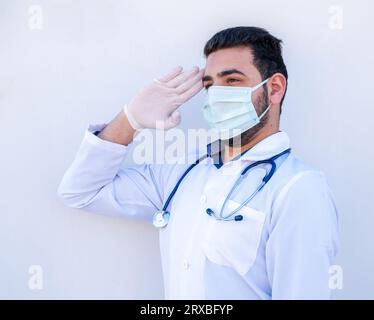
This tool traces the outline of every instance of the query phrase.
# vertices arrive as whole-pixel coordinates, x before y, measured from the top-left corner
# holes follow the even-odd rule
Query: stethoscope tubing
[[[262,160],[257,161],[247,166],[241,173],[239,178],[235,181],[234,185],[230,190],[221,208],[219,215],[216,214],[212,209],[208,208],[206,210],[209,215],[213,215],[217,220],[222,220],[226,221],[233,220],[240,221],[244,218],[240,215],[238,215],[233,218],[232,217],[253,199],[257,195],[273,176],[276,170],[276,164],[275,160],[284,155],[291,152],[291,147],[282,152],[268,159]],[[223,217],[223,212],[226,205],[231,196],[236,189],[244,178],[247,172],[260,164],[270,164],[271,168],[269,172],[267,172],[263,179],[261,183],[256,189],[239,207],[235,209],[227,216]],[[160,212],[169,213],[167,209],[170,203],[182,182],[191,170],[203,160],[209,156],[207,154],[197,159],[193,164],[191,164],[179,179],[177,183],[168,197]]]
[[[226,197],[218,215],[220,221],[221,220],[226,220],[230,218],[239,211],[253,199],[257,195],[273,176],[276,170],[276,165],[275,160],[292,150],[289,148],[278,154],[268,159],[264,160],[257,161],[249,165],[241,172],[240,177],[236,181]],[[270,164],[271,168],[269,172],[267,172],[263,179],[261,183],[256,189],[239,207],[235,209],[228,215],[224,217],[223,215],[224,209],[228,201],[231,197],[233,193],[240,184],[246,175],[247,172],[261,164]],[[216,218],[218,216],[214,214]],[[213,213],[215,212],[212,210]]]

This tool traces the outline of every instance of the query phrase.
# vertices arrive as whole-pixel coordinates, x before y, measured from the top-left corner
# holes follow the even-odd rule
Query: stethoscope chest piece
[[[170,214],[169,212],[164,210],[160,210],[155,213],[153,217],[153,225],[158,228],[162,228],[166,226],[168,224],[170,216]]]

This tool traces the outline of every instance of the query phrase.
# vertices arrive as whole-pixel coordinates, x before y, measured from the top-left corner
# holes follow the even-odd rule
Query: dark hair
[[[204,48],[204,53],[205,57],[214,52],[221,49],[246,46],[250,48],[253,56],[253,63],[260,73],[263,81],[275,73],[282,73],[288,80],[288,73],[282,57],[282,41],[272,35],[264,29],[256,27],[233,27],[221,31],[215,34],[206,44]],[[281,102],[281,106],[284,99],[284,95]]]

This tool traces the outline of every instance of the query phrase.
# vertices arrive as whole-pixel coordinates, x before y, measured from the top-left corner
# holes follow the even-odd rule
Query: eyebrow
[[[223,77],[231,74],[235,74],[236,73],[241,75],[246,76],[244,73],[236,69],[226,69],[228,70],[224,70],[218,73],[217,74],[218,77]],[[202,78],[203,83],[205,81],[213,80],[213,78],[211,76],[207,75]]]

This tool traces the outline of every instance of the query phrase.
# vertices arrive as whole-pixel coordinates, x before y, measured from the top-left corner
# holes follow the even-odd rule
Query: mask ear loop
[[[261,115],[259,116],[259,120],[261,120],[269,110],[272,104],[271,102],[269,105]]]
[[[267,79],[263,81],[254,87],[252,88],[252,92],[256,90],[262,86],[264,84],[268,82],[269,78],[267,78]],[[261,120],[266,114],[269,110],[272,104],[271,102],[268,107],[265,110],[259,117],[258,119]]]
[[[252,88],[252,92],[256,90],[266,83],[267,81],[268,83],[269,78],[267,78],[267,79],[263,81],[254,87]]]

